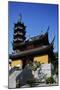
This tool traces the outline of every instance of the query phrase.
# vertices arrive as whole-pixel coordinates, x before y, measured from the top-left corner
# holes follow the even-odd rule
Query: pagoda
[[[20,14],[20,18],[18,22],[14,24],[14,34],[13,38],[14,36],[13,43],[13,50],[17,52],[20,51],[21,47],[20,49],[20,44],[25,41],[26,37],[25,38],[26,30],[25,32],[26,26],[24,25],[25,24],[21,22],[22,17],[21,16]]]

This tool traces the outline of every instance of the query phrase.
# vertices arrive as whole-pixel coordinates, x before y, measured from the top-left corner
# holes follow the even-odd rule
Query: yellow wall
[[[34,57],[34,61],[36,61],[42,63],[48,63],[48,55],[44,55],[40,56]]]
[[[16,60],[12,61],[11,67],[12,66],[13,67],[16,67],[18,65],[22,65],[22,61],[20,60]]]
[[[42,63],[48,63],[48,55],[44,55],[40,56],[34,57],[34,61],[36,61]],[[22,67],[22,62],[19,58],[19,60],[16,60],[12,61],[11,65],[12,67],[16,67],[17,65],[21,65]]]

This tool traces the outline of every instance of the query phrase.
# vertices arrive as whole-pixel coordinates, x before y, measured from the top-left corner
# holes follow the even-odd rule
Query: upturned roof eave
[[[44,46],[33,49],[22,51],[18,53],[12,54],[9,55],[10,60],[11,59],[13,59],[16,58],[14,59],[25,57],[26,56],[39,54],[45,53],[51,49],[52,45],[46,45],[48,46]]]

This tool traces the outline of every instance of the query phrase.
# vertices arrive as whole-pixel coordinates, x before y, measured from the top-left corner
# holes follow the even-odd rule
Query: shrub
[[[31,87],[35,85],[35,80],[28,80],[27,83],[28,85],[29,83],[30,87]]]
[[[54,78],[52,76],[46,79],[46,83],[49,84],[49,83],[52,84],[55,82]]]
[[[35,62],[30,61],[29,64],[31,68],[31,69],[35,71],[37,68],[41,66],[42,65],[38,62],[34,61]]]

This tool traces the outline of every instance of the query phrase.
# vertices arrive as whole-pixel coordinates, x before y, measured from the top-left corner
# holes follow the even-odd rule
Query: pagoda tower
[[[24,24],[25,23],[22,23],[21,19],[22,21],[22,16],[20,14],[18,22],[14,24],[14,29],[13,42],[13,50],[17,52],[20,51],[20,44],[24,42],[26,39],[25,34],[26,36],[26,29],[25,31],[26,27]]]

